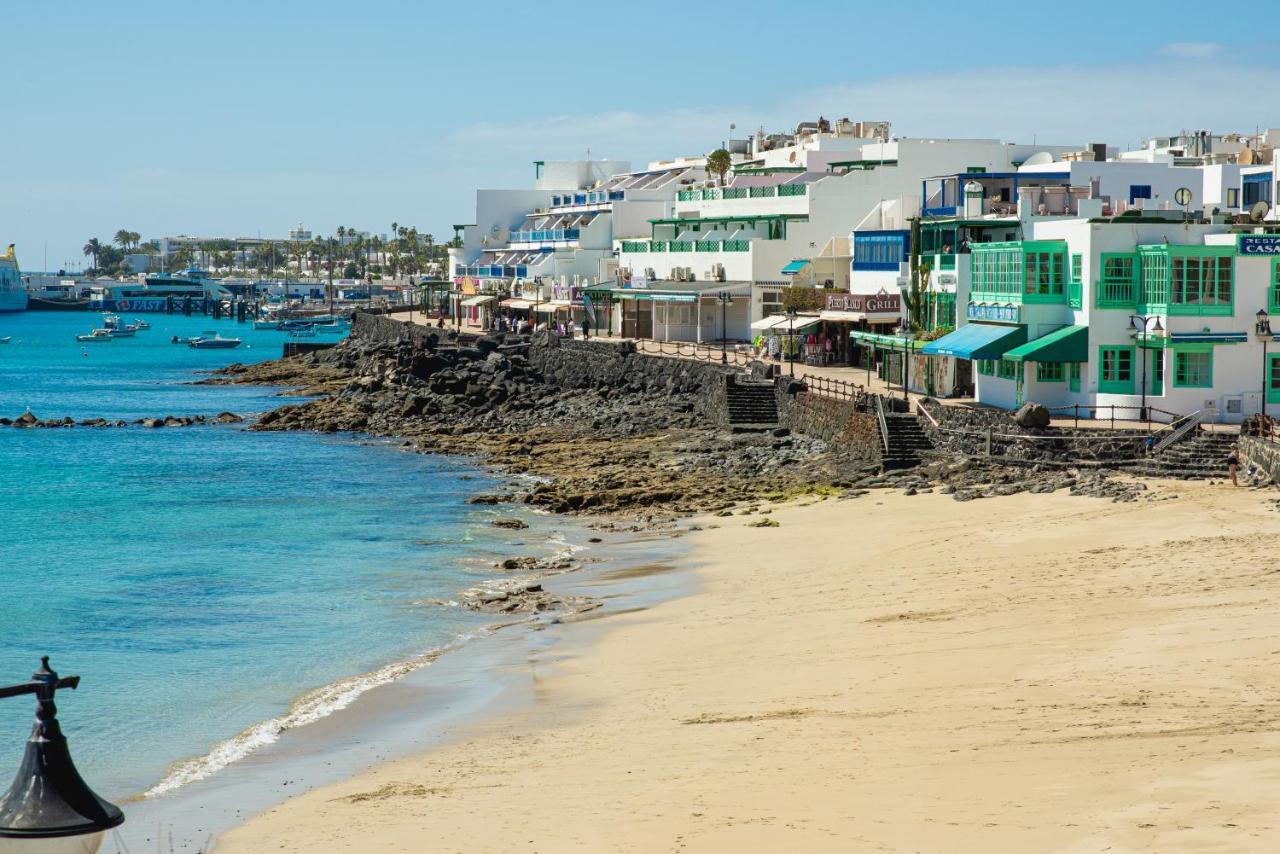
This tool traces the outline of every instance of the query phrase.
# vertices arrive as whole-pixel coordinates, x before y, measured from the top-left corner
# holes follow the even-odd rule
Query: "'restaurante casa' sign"
[[[833,311],[855,312],[870,314],[893,313],[901,313],[901,294],[860,294],[838,293],[827,295],[826,310]]]
[[[1266,255],[1271,256],[1280,255],[1280,235],[1240,235],[1238,239],[1238,250],[1240,255]]]

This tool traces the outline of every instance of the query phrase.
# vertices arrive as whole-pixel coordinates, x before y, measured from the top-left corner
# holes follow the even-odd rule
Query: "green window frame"
[[[990,360],[977,360],[978,374],[986,376],[990,376],[994,375],[994,362]]]
[[[1273,258],[1271,262],[1271,273],[1270,286],[1268,290],[1268,313],[1274,313],[1280,310],[1280,258]]]
[[[1000,379],[1015,379],[1017,371],[1016,372],[1017,363],[1011,360],[1004,359],[1000,359],[997,364],[997,373]]]
[[[1198,316],[1229,316],[1234,314],[1234,271],[1235,249],[1228,246],[1160,245],[1139,247],[1141,262],[1141,283],[1139,309],[1145,312]]]
[[[1268,364],[1267,403],[1280,403],[1280,355],[1268,354]]]
[[[1040,382],[1063,382],[1065,379],[1064,363],[1037,363],[1037,370],[1036,379]]]
[[[1174,351],[1174,386],[1181,388],[1211,388],[1213,384],[1213,356],[1212,347],[1206,348],[1181,348]]]
[[[1137,287],[1139,267],[1139,256],[1135,253],[1102,253],[1100,260],[1101,271],[1095,299],[1097,308],[1117,308],[1131,310],[1135,308],[1137,300]]]
[[[1025,287],[1025,298],[1029,301],[1053,301],[1060,300],[1064,292],[1063,254],[1059,252],[1049,251],[1029,251],[1024,253]]]
[[[1069,368],[1069,390],[1072,392],[1080,392],[1081,368],[1081,363],[1070,363]]]
[[[1082,254],[1074,253],[1070,257],[1071,261],[1070,272],[1070,282],[1076,285],[1082,281],[1082,264],[1083,258]]]
[[[1133,394],[1134,388],[1135,346],[1100,346],[1099,351],[1099,392],[1110,394]]]

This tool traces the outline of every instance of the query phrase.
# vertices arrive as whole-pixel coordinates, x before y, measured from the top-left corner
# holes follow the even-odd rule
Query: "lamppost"
[[[904,351],[903,362],[903,385],[904,401],[909,401],[909,352],[912,335],[911,328],[907,320],[903,319],[900,323],[898,330],[898,334],[903,338],[903,347]]]
[[[794,325],[798,312],[795,306],[789,306],[786,311],[789,323],[788,351],[789,367],[789,375],[794,379],[794,366],[796,349],[795,332]]]
[[[1142,353],[1141,371],[1142,375],[1140,420],[1147,421],[1147,388],[1146,341],[1148,337],[1147,324],[1154,318],[1155,322],[1149,332],[1159,336],[1165,331],[1157,315],[1141,315],[1135,314],[1130,316],[1130,322]]]
[[[36,696],[36,721],[13,784],[0,798],[0,851],[38,851],[50,854],[91,854],[97,850],[106,831],[123,823],[124,816],[120,809],[96,795],[81,778],[72,761],[65,737],[56,718],[55,691],[61,688],[77,688],[79,676],[61,677],[50,669],[47,655],[29,683],[0,688],[0,698],[31,694]]]
[[[1260,400],[1260,411],[1265,419],[1266,413],[1267,395],[1270,382],[1267,352],[1267,343],[1274,339],[1271,331],[1268,312],[1264,309],[1260,309],[1256,314],[1255,334],[1262,345],[1262,396]]]
[[[731,301],[732,295],[725,291],[717,292],[717,297],[720,302],[722,311],[722,364],[727,364],[727,306]]]

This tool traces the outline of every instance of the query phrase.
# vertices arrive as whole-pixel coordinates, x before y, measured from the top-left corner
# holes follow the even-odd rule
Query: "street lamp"
[[[119,808],[96,795],[81,778],[73,763],[56,715],[54,696],[57,689],[78,687],[79,676],[60,677],[49,668],[49,659],[46,655],[29,683],[0,688],[0,698],[31,694],[36,695],[36,721],[16,776],[9,790],[0,797],[0,852],[63,854],[90,854],[97,851],[106,831],[123,823],[125,817]]]
[[[722,364],[727,364],[727,305],[731,302],[732,296],[729,292],[725,291],[717,292],[717,297],[720,302],[722,311]]]
[[[903,339],[903,347],[904,351],[903,364],[903,383],[904,401],[909,401],[909,349],[912,336],[911,328],[906,319],[902,319],[898,328],[898,333]]]
[[[1271,331],[1268,312],[1264,309],[1260,309],[1256,314],[1255,334],[1262,345],[1262,397],[1260,401],[1260,411],[1265,419],[1268,388],[1270,381],[1268,366],[1267,343],[1274,339]]]
[[[1142,353],[1141,372],[1142,376],[1140,420],[1148,421],[1146,400],[1148,380],[1147,376],[1146,353],[1147,349],[1145,343],[1148,337],[1147,325],[1153,318],[1155,322],[1149,332],[1159,337],[1165,332],[1157,315],[1141,315],[1135,314],[1130,316],[1130,323],[1139,342],[1139,348]]]
[[[788,317],[789,323],[788,354],[789,364],[789,373],[790,377],[794,378],[794,365],[796,349],[795,332],[794,326],[798,311],[795,306],[789,306],[786,312]]]

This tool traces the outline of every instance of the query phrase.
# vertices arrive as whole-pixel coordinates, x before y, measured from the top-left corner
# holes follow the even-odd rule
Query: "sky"
[[[1201,128],[1246,132],[1279,124],[1280,65],[1260,29],[1225,7],[1219,19],[1201,2],[1087,5],[830,0],[786,4],[738,2],[557,3],[240,0],[120,0],[1,0],[0,97],[9,126],[0,133],[0,246],[14,241],[24,270],[84,266],[83,245],[91,236],[107,241],[121,227],[144,235],[281,236],[298,224],[327,235],[341,225],[384,234],[394,221],[446,239],[453,224],[473,221],[475,188],[531,187],[534,159],[605,158],[643,163],[717,148],[735,122],[738,136],[762,126],[773,132],[819,116],[891,121],[893,135],[1003,138],[1007,141],[1137,146],[1145,137]]]

